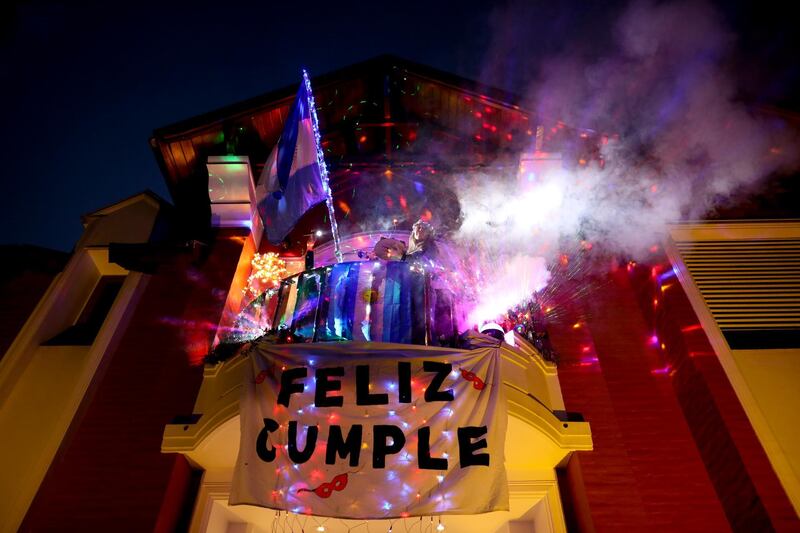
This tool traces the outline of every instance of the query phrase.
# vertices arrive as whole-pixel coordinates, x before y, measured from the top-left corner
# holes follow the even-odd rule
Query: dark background
[[[540,59],[571,50],[600,55],[611,43],[613,22],[628,2],[440,2],[412,0],[392,3],[294,2],[242,4],[234,2],[159,4],[113,2],[80,4],[27,2],[6,5],[0,12],[0,68],[3,208],[0,223],[5,229],[0,244],[27,243],[69,251],[81,233],[80,216],[148,188],[169,198],[148,142],[153,129],[299,81],[300,67],[307,67],[314,76],[387,52],[518,93],[536,78]],[[718,2],[716,6],[737,38],[737,54],[730,59],[730,69],[738,74],[741,100],[799,110],[799,69],[794,56],[800,45],[791,15],[776,4]]]

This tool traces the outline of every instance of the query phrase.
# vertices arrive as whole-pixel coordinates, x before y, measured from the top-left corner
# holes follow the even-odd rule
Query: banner
[[[471,351],[398,344],[353,343],[291,344],[287,345],[256,344],[251,351],[241,401],[241,440],[229,503],[255,505],[297,513],[353,519],[378,519],[447,514],[474,514],[508,509],[508,495],[504,461],[504,446],[507,418],[500,371],[499,346],[486,346]]]

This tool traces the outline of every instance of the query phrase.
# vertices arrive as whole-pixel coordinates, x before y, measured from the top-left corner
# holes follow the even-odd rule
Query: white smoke
[[[546,279],[542,257],[552,261],[565,241],[597,244],[605,252],[640,259],[663,241],[669,222],[702,218],[745,192],[756,189],[768,175],[793,171],[797,162],[797,134],[781,120],[754,111],[737,99],[737,74],[728,70],[736,51],[734,38],[710,3],[682,1],[661,3],[633,2],[625,9],[611,30],[613,44],[604,55],[591,57],[567,47],[564,52],[536,65],[520,57],[514,63],[535,72],[521,78],[537,78],[525,92],[541,122],[562,120],[571,126],[609,134],[610,141],[600,145],[605,167],[592,163],[573,171],[551,170],[537,174],[531,182],[514,176],[487,173],[470,177],[457,191],[464,221],[454,239],[468,250],[479,246],[491,260],[491,267],[483,264],[484,276],[479,293],[480,309],[489,296],[501,293],[519,295],[528,278]],[[523,32],[526,21],[537,15],[520,4],[513,4],[493,17],[500,40],[491,49],[496,56],[515,32]],[[508,53],[525,54],[517,41]]]

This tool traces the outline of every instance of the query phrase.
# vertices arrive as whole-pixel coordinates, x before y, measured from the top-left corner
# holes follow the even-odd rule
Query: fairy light
[[[243,290],[244,293],[255,297],[261,294],[264,290],[275,289],[280,285],[280,281],[288,275],[285,263],[276,253],[270,252],[263,254],[255,253],[251,261],[252,270],[250,276],[248,277],[246,286]]]
[[[309,77],[307,71],[303,69],[303,78],[308,98],[308,105],[311,115],[317,153],[317,161],[321,176],[321,180],[326,197],[326,204],[330,221],[335,253],[338,262],[342,263],[342,254],[340,248],[340,242],[338,228],[335,216],[332,195],[330,187],[327,167],[322,149],[321,138],[319,130],[319,126],[314,97]]]

